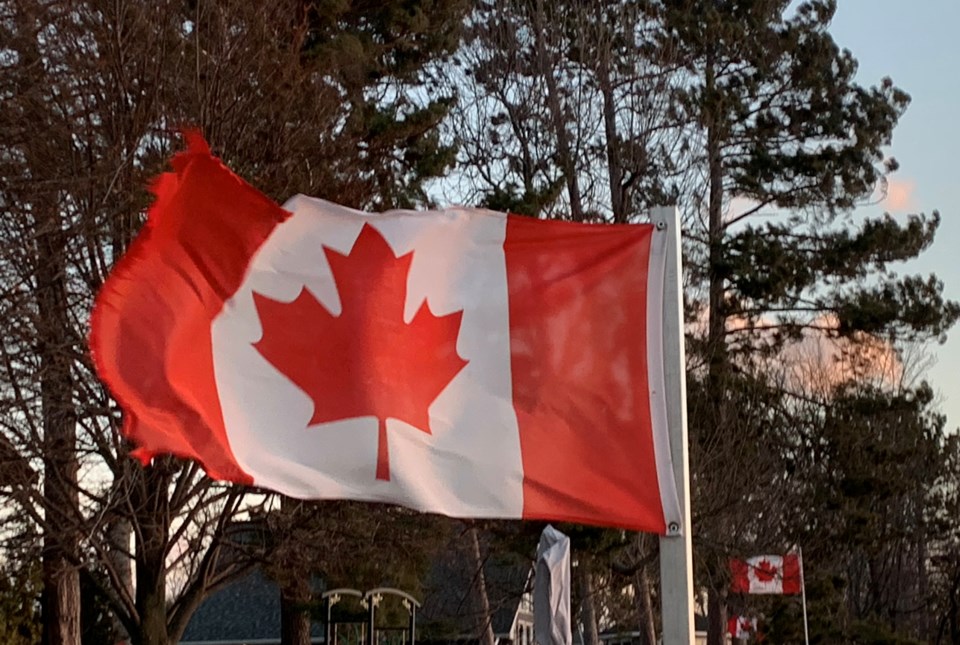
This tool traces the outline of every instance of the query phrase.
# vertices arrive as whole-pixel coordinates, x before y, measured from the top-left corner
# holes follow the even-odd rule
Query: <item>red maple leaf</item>
[[[403,322],[408,278],[413,252],[397,257],[381,234],[365,223],[348,256],[323,246],[340,297],[341,313],[333,316],[305,287],[294,301],[285,304],[254,292],[254,301],[262,326],[262,338],[253,346],[271,364],[313,399],[314,409],[309,425],[346,419],[373,416],[379,421],[376,479],[390,480],[386,418],[398,419],[430,435],[428,407],[467,363],[456,351],[463,310],[435,317],[425,299],[410,323]]]
[[[754,574],[757,580],[764,583],[772,581],[778,575],[778,568],[766,559],[761,559],[755,567]]]

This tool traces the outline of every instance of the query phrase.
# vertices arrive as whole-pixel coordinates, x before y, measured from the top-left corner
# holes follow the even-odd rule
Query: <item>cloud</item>
[[[903,212],[916,210],[916,205],[913,196],[915,188],[915,182],[910,179],[902,179],[890,178],[888,181],[886,196],[883,201],[884,206],[891,212]]]
[[[822,332],[807,330],[800,341],[785,348],[779,357],[789,386],[800,391],[814,391],[827,396],[834,387],[854,381],[868,382],[881,386],[896,385],[903,378],[903,365],[893,346],[881,339],[861,333],[855,341],[842,338],[833,338]],[[824,329],[836,328],[837,320],[832,314],[826,314],[815,319],[811,324]]]
[[[883,339],[860,333],[853,339],[834,337],[829,331],[837,329],[838,321],[834,315],[828,313],[816,316],[807,322],[808,326],[797,341],[788,343],[764,365],[769,377],[781,379],[788,390],[815,394],[829,398],[836,387],[856,381],[873,384],[882,387],[894,386],[903,379],[904,367],[894,347]],[[768,327],[775,326],[776,319],[764,318],[752,322],[732,316],[727,320],[726,329],[753,335],[756,341],[771,333]],[[702,337],[707,333],[707,310],[702,310],[696,320],[687,324],[687,333]]]
[[[741,216],[745,212],[751,210],[757,206],[758,202],[753,200],[737,196],[732,198],[726,206],[723,218],[726,222]]]

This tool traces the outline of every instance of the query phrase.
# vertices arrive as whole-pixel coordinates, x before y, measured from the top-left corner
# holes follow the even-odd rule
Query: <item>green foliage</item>
[[[913,536],[923,527],[926,498],[932,495],[941,472],[943,419],[930,410],[933,396],[929,386],[923,384],[914,390],[891,394],[872,388],[848,386],[837,392],[803,455],[797,458],[807,462],[802,468],[806,476],[816,483],[814,505],[819,511],[809,519],[821,539],[848,545],[856,545],[880,549],[896,540]]]
[[[845,641],[855,645],[922,645],[923,641],[902,636],[882,623],[872,620],[861,620],[853,623]]]
[[[866,333],[907,340],[938,338],[957,320],[960,308],[942,298],[942,284],[934,278],[896,278],[890,265],[914,258],[932,242],[940,217],[912,216],[901,224],[889,216],[865,220],[857,227],[844,215],[884,184],[886,174],[896,168],[895,160],[884,160],[883,147],[889,145],[895,125],[910,99],[887,78],[874,88],[864,88],[854,81],[857,65],[850,52],[840,49],[827,31],[836,3],[826,0],[805,1],[789,12],[786,0],[720,3],[704,0],[670,0],[661,9],[669,45],[681,48],[690,61],[690,81],[675,98],[703,133],[709,181],[707,249],[694,255],[693,277],[723,297],[711,302],[711,316],[745,322],[732,337],[736,346],[748,353],[771,343],[792,339],[814,317],[833,314],[840,334]],[[753,214],[776,207],[784,214],[776,221],[757,226],[748,224]],[[750,205],[721,219],[721,213],[732,198],[748,199]],[[763,327],[778,326],[778,334],[756,335],[754,324],[763,319]],[[711,351],[719,351],[720,342],[711,342]]]
[[[845,583],[841,576],[827,575],[815,575],[809,577],[807,582],[808,621],[810,642],[825,645],[850,642],[845,626],[849,623],[844,605],[844,593]],[[759,627],[769,643],[802,643],[804,638],[802,607],[797,597],[771,597],[757,601],[751,598],[752,611],[759,609],[762,616]]]
[[[0,570],[0,642],[10,645],[36,645],[40,643],[41,628],[39,599],[42,587],[40,563],[37,558],[28,558],[8,561]]]
[[[903,636],[878,619],[851,620],[845,607],[843,578],[837,576],[818,577],[809,581],[807,591],[808,609],[809,643],[819,645],[830,645],[836,643],[863,645],[918,645],[923,641]],[[797,598],[769,598],[766,603],[769,607],[760,625],[760,630],[764,635],[767,643],[802,643],[804,639],[802,616],[802,608]]]
[[[448,538],[451,523],[444,518],[420,514],[406,509],[376,504],[331,501],[318,503],[298,502],[285,503],[284,509],[266,516],[272,543],[266,557],[267,573],[283,586],[303,579],[305,571],[320,578],[326,588],[348,587],[363,591],[380,586],[399,588],[417,597],[421,596],[424,579],[439,548]]]
[[[425,181],[442,175],[454,160],[455,148],[441,142],[437,130],[455,99],[453,94],[439,94],[434,77],[438,60],[452,53],[458,44],[462,18],[467,8],[467,0],[429,0],[378,2],[363,0],[325,0],[321,2],[302,2],[302,17],[308,29],[302,48],[302,59],[320,66],[337,87],[342,101],[349,106],[340,136],[356,139],[369,163],[366,169],[372,176],[379,195],[378,208],[409,208],[426,200],[423,185]]]
[[[710,0],[668,0],[663,3],[664,18],[674,42],[693,62],[701,81],[682,91],[678,97],[704,128],[712,129],[720,145],[724,184],[728,193],[785,209],[819,207],[832,215],[850,208],[873,191],[881,175],[882,147],[890,143],[893,128],[910,100],[886,78],[879,87],[864,88],[854,83],[857,65],[851,53],[838,47],[827,30],[836,8],[833,0],[814,0],[802,3],[790,13],[788,0],[763,0],[755,2],[714,2]]]
[[[854,382],[836,387],[828,404],[803,426],[803,441],[791,451],[790,470],[798,474],[793,502],[801,509],[789,522],[790,531],[804,547],[805,561],[811,563],[814,580],[825,575],[843,581],[842,598],[845,609],[829,628],[845,630],[843,642],[901,642],[894,639],[929,635],[927,610],[930,597],[928,553],[934,548],[933,537],[939,532],[935,519],[942,505],[938,489],[947,474],[943,417],[934,411],[932,390],[925,384],[895,392]]]
[[[104,602],[98,586],[93,585],[89,576],[82,576],[80,583],[81,613],[81,645],[102,645],[120,642],[120,635],[116,627],[116,621],[108,603]]]
[[[547,206],[555,202],[562,188],[562,182],[556,181],[551,185],[540,188],[529,188],[521,190],[515,183],[509,183],[505,186],[498,186],[491,189],[481,198],[481,205],[492,210],[527,215],[535,217],[541,214]]]

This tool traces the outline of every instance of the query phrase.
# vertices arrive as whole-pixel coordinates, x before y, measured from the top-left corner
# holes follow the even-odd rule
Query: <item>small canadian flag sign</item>
[[[753,617],[749,617],[734,615],[728,619],[728,632],[732,639],[743,639],[748,638],[752,635],[757,634],[757,619]]]
[[[731,559],[730,564],[732,579],[731,590],[736,593],[759,594],[800,594],[802,585],[799,556],[794,553],[784,555],[770,555],[756,556],[744,559]]]
[[[91,347],[97,371],[124,410],[124,432],[144,462],[161,453],[197,460],[212,477],[257,486],[300,498],[381,501],[459,517],[542,519],[614,526],[660,533],[681,521],[667,430],[663,356],[663,291],[667,235],[650,224],[606,225],[541,220],[474,208],[366,213],[298,194],[280,206],[230,172],[198,136],[191,136],[188,150],[173,158],[173,171],[159,177],[145,228],[117,264],[97,298],[91,321]]]

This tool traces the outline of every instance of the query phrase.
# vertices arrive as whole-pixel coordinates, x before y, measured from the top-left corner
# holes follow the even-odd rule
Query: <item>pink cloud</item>
[[[890,178],[888,181],[886,198],[883,201],[884,206],[892,212],[901,212],[915,210],[916,206],[913,196],[915,188],[915,182],[910,179],[902,179]]]
[[[880,386],[895,386],[904,377],[904,367],[896,350],[884,340],[861,333],[854,340],[830,337],[829,331],[837,328],[838,322],[833,314],[822,314],[806,322],[811,326],[803,332],[800,339],[782,348],[767,367],[772,378],[779,375],[788,389],[799,392],[814,392],[828,398],[835,387],[855,381],[867,382]],[[704,310],[687,327],[688,332],[702,337],[706,333],[708,311]],[[727,331],[750,329],[750,322],[733,316],[726,321]],[[775,319],[761,319],[754,322],[762,326],[775,323]],[[756,329],[755,333],[759,338],[770,332]]]
[[[884,340],[861,333],[853,340],[841,338],[831,338],[827,334],[807,329],[799,342],[786,348],[780,356],[788,384],[802,391],[817,390],[826,395],[833,387],[854,381],[861,381],[890,386],[901,381],[904,371],[904,367],[895,349]],[[831,313],[815,318],[811,323],[825,329],[837,327],[837,319]]]

